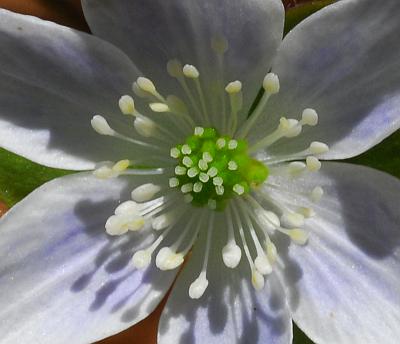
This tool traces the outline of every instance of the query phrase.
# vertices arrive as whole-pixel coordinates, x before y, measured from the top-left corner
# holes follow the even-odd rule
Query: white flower
[[[47,166],[93,171],[74,174],[47,183],[18,204],[1,220],[0,329],[3,343],[89,343],[114,334],[143,319],[154,309],[177,278],[161,318],[158,343],[290,343],[292,339],[292,319],[317,343],[395,343],[400,334],[400,250],[399,180],[368,168],[319,160],[347,158],[362,153],[399,128],[400,118],[399,8],[397,0],[343,0],[309,17],[282,40],[284,10],[279,0],[168,0],[103,1],[83,0],[84,12],[93,33],[112,43],[38,19],[0,11],[0,145]],[[248,119],[249,110],[261,85],[266,92]]]

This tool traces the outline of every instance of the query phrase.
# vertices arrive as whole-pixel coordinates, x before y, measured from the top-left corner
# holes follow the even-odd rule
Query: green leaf
[[[50,180],[67,174],[72,172],[64,170],[53,169],[39,165],[19,156],[0,148],[0,199],[6,203],[10,207],[19,201],[39,186]]]
[[[396,132],[379,144],[361,155],[351,159],[343,161],[367,166],[375,168],[379,170],[384,171],[397,177],[400,178],[400,130],[396,131]]]
[[[288,10],[285,17],[284,35],[285,35],[298,24],[303,20],[312,14],[325,7],[326,6],[332,4],[338,0],[317,0],[315,1],[311,1],[307,3],[302,4]]]

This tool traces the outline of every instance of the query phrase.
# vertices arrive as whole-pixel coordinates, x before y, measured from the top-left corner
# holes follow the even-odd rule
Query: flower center
[[[265,165],[249,156],[247,141],[240,139],[236,140],[226,135],[221,136],[215,128],[196,127],[193,135],[188,136],[184,143],[173,147],[170,152],[171,157],[179,161],[174,170],[175,176],[169,179],[169,187],[174,188],[180,187],[181,192],[185,195],[185,201],[199,207],[205,206],[217,210],[223,210],[230,198],[248,193],[252,187],[256,187],[261,184],[267,179],[269,172]]]

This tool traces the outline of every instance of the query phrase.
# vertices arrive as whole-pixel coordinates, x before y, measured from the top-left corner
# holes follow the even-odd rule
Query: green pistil
[[[186,169],[186,174],[177,174],[173,177],[180,181],[178,186],[183,193],[193,196],[192,204],[199,207],[216,205],[216,210],[223,210],[230,198],[248,193],[252,187],[256,187],[267,179],[269,173],[268,169],[265,165],[249,156],[248,151],[248,146],[246,140],[236,140],[227,136],[220,136],[215,128],[203,128],[197,127],[194,134],[188,137],[184,143],[176,146],[171,149],[171,156],[178,161],[177,166],[181,166],[180,170]]]

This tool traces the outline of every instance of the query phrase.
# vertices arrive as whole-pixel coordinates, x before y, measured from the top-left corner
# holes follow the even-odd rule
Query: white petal
[[[39,343],[43,344],[68,343],[87,343],[96,341],[123,330],[147,316],[158,304],[174,279],[174,273],[160,273],[153,265],[147,270],[135,270],[129,262],[135,251],[150,243],[152,235],[145,231],[141,234],[127,235],[116,238],[106,235],[104,225],[108,216],[112,214],[120,199],[128,198],[131,188],[136,186],[121,179],[100,181],[85,173],[64,177],[45,184],[12,209],[0,222],[0,250],[2,254],[0,265],[0,330],[2,343]]]
[[[224,78],[221,90],[230,82],[237,80],[243,81],[244,107],[246,114],[262,83],[263,78],[270,68],[272,60],[282,37],[284,14],[281,0],[220,0],[216,1],[178,0],[139,0],[107,1],[83,0],[84,12],[92,32],[118,46],[127,53],[146,76],[152,79],[164,93],[174,93],[176,83],[167,75],[166,66],[168,61],[177,58],[184,64],[194,65],[199,70],[208,105],[215,97],[215,82],[220,75],[215,55],[211,48],[212,39],[222,35],[227,39],[229,47],[225,55],[224,70]]]
[[[179,276],[161,317],[159,328],[158,344],[181,343],[206,343],[213,344],[228,343],[232,344],[239,343],[261,343],[288,344],[292,342],[292,325],[281,287],[275,275],[269,275],[263,290],[256,292],[251,283],[251,273],[243,258],[241,265],[234,270],[228,268],[222,263],[221,253],[225,238],[214,236],[212,242],[207,278],[210,284],[199,300],[190,299],[189,294],[189,288],[199,275],[204,255],[205,237],[204,232],[196,244],[189,261]],[[227,227],[220,219],[216,229]]]
[[[264,135],[275,128],[281,115],[299,119],[304,108],[314,108],[319,116],[319,124],[314,127],[307,127],[299,137],[279,142],[273,150],[277,153],[294,151],[305,148],[312,140],[327,142],[331,149],[324,157],[340,159],[357,155],[367,150],[399,128],[400,124],[400,61],[398,53],[400,46],[398,35],[400,28],[400,8],[397,0],[378,1],[372,0],[348,0],[335,3],[314,14],[301,23],[286,36],[280,48],[272,69],[279,76],[281,83],[281,93],[273,98],[254,136]]]
[[[291,188],[309,188],[318,183],[324,190],[324,195],[315,208],[316,214],[313,218],[306,220],[305,230],[310,233],[308,244],[300,247],[293,244],[289,250],[289,256],[284,258],[286,279],[284,283],[288,286],[291,294],[291,307],[295,321],[315,343],[347,344],[352,343],[397,343],[400,335],[400,248],[400,183],[398,179],[369,168],[337,163],[325,163],[322,171],[300,182]]]
[[[0,146],[44,165],[77,170],[88,169],[94,166],[93,162],[130,157],[137,148],[109,137],[103,137],[95,133],[89,123],[94,114],[102,115],[115,120],[117,116],[124,120],[118,106],[120,96],[130,92],[131,83],[138,74],[133,64],[121,51],[106,42],[89,35],[36,18],[12,13],[5,10],[0,10],[0,45],[2,49],[0,56]],[[119,120],[114,126],[118,129],[122,125]]]

